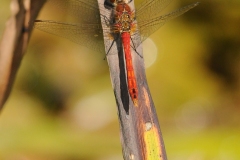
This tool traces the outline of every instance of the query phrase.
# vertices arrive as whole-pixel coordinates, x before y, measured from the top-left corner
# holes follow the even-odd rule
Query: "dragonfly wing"
[[[142,21],[138,21],[138,29],[140,33],[141,37],[141,42],[142,42],[147,38],[153,33],[156,31],[169,20],[170,20],[179,16],[191,9],[198,5],[199,4],[198,2],[186,6],[170,13],[157,17],[150,19]]]
[[[94,23],[98,23],[102,22],[100,20],[99,8],[101,8],[102,6],[99,7],[98,4],[97,0],[47,0],[50,2],[55,6],[59,8],[64,12],[67,14],[69,14],[74,17],[77,18],[78,22],[86,22]],[[107,10],[104,10],[104,14],[107,15],[111,14],[111,12]]]
[[[102,29],[101,24],[74,24],[45,20],[47,21],[40,20],[36,20],[34,24],[34,28],[36,28],[42,31],[56,35],[70,40],[78,44],[86,46],[88,48],[95,50],[95,51],[104,53],[105,51],[104,46]]]
[[[137,8],[136,11],[136,16],[138,21],[144,21],[149,19],[149,17],[154,17],[160,14],[162,10],[168,6],[171,2],[173,0],[144,0],[140,5],[135,8]]]

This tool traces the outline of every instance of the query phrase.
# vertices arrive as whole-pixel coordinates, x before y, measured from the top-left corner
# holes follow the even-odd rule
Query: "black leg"
[[[132,42],[133,46],[131,44],[131,46],[136,53],[142,58],[143,58],[142,55],[141,55],[137,52],[136,48],[132,39],[132,37],[130,37]]]

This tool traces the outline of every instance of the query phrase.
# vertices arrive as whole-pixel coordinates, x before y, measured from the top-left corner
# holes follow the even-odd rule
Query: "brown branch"
[[[0,111],[9,96],[12,87],[19,67],[20,67],[21,61],[23,57],[26,50],[27,46],[29,40],[33,25],[33,23],[28,23],[34,21],[46,0],[12,0],[11,5],[11,16],[7,22],[6,26],[0,45]]]

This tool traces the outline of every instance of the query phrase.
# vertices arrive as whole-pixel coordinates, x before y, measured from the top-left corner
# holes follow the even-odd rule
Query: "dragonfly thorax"
[[[131,11],[130,7],[126,4],[125,3],[123,4],[118,4],[116,8],[115,17],[114,32],[117,33],[127,32],[131,32],[131,30],[133,23],[133,15],[132,17],[133,13]]]

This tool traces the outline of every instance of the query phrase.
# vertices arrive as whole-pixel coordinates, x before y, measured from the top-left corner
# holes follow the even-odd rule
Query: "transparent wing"
[[[104,45],[102,29],[101,24],[73,24],[60,22],[54,21],[48,21],[36,20],[34,24],[34,27],[42,31],[66,38],[72,41],[81,45],[83,45],[98,52],[104,53],[105,52]]]
[[[111,31],[110,27],[112,22],[106,17],[112,17],[112,10],[105,9],[103,4],[98,5],[97,0],[48,0],[63,11],[70,14],[78,19],[80,23],[73,24],[54,21],[47,21],[37,20],[35,23],[35,28],[50,33],[66,38],[74,42],[87,47],[95,50],[99,52],[104,52],[103,33],[108,39]],[[186,12],[199,4],[197,3],[192,4],[170,13],[161,16],[160,11],[164,9],[172,0],[145,0],[138,8],[136,12],[137,23],[138,27],[137,31],[132,35],[133,45],[136,48],[148,37],[162,26],[165,22],[178,16]],[[100,16],[104,17],[105,22],[102,23],[103,31],[101,25]],[[101,12],[98,11],[100,7]]]
[[[48,0],[51,4],[61,9],[61,11],[74,17],[78,19],[78,22],[83,22],[98,23],[102,22],[100,20],[99,7],[100,9],[104,6],[103,5],[99,6],[97,0]],[[106,11],[102,12],[106,15],[112,14],[111,13],[111,12],[106,10]]]
[[[162,13],[160,12],[170,4],[172,0],[144,0],[140,5],[136,7],[136,13],[137,21],[143,21],[148,20],[151,16],[151,18],[159,15],[160,14]]]
[[[133,39],[141,39],[141,41],[135,41],[136,44],[134,45],[139,46],[141,42],[143,42],[147,38],[153,33],[156,31],[169,20],[170,20],[179,16],[191,9],[198,5],[199,3],[197,2],[192,4],[191,4],[177,10],[167,14],[149,19],[150,18],[146,19],[141,17],[142,16],[143,15],[139,15],[140,17],[138,17],[136,15],[138,26],[138,31],[140,34],[136,34],[136,38]],[[138,36],[140,35],[140,37]]]
[[[70,40],[81,45],[85,46],[98,52],[105,53],[104,47],[103,34],[103,30],[101,24],[99,8],[101,9],[104,17],[108,17],[112,13],[111,10],[103,9],[105,5],[101,4],[98,6],[97,0],[47,0],[53,5],[61,9],[62,12],[69,14],[76,18],[78,23],[67,23],[55,21],[47,20],[35,20],[34,27],[45,32],[59,36]],[[109,19],[105,18],[105,21],[103,25],[104,29],[107,33],[104,35],[110,34],[106,27],[109,27],[109,23],[110,23]]]

